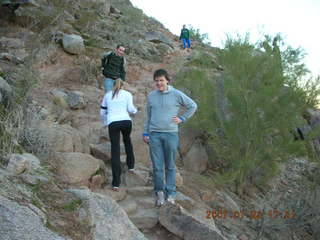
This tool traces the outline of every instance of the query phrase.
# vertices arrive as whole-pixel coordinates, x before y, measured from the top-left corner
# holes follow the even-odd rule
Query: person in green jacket
[[[126,73],[125,69],[126,61],[124,56],[125,52],[125,47],[122,45],[118,45],[115,50],[115,51],[108,52],[104,54],[103,55],[101,59],[101,63],[103,70],[102,72],[105,78],[104,81],[104,85],[105,93],[112,90],[115,82],[115,79],[120,78],[124,81],[125,81]]]
[[[189,31],[184,24],[183,27],[181,30],[180,38],[179,39],[183,41],[183,47],[185,50],[186,46],[188,48],[190,48],[190,40],[189,36],[190,38],[189,34],[190,35]]]

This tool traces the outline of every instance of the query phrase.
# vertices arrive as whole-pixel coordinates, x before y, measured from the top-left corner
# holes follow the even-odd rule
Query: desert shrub
[[[218,65],[211,55],[202,51],[201,51],[197,53],[199,54],[195,54],[188,63],[187,66],[193,66],[208,69],[213,69],[218,67]]]
[[[204,43],[210,45],[211,43],[209,39],[209,37],[208,33],[201,33],[200,29],[196,28],[191,25],[188,25],[188,27],[190,35],[190,39],[194,41],[199,41],[197,42]]]
[[[81,77],[80,82],[83,83],[90,84],[88,83],[93,83],[97,84],[97,80],[101,73],[101,66],[100,68],[101,63],[91,59],[82,59],[80,63],[81,65]]]
[[[142,24],[143,18],[144,20],[144,15],[142,10],[137,8],[131,7],[124,7],[120,9],[122,10],[123,16],[121,20],[123,23],[128,24],[131,26],[135,24]]]
[[[279,52],[266,50],[260,42],[256,44],[250,43],[248,36],[240,37],[234,39],[228,38],[222,51],[218,52],[218,58],[225,71],[218,77],[211,76],[206,64],[180,72],[177,77],[176,85],[182,87],[197,101],[199,108],[195,116],[190,122],[191,126],[203,131],[209,136],[208,143],[214,150],[217,162],[221,163],[220,177],[215,180],[224,183],[234,184],[237,192],[242,193],[251,184],[262,186],[268,179],[276,174],[279,164],[294,156],[306,156],[308,150],[303,142],[295,141],[292,135],[292,130],[305,123],[300,115],[308,108],[315,107],[316,102],[314,90],[301,87],[298,83],[307,71],[300,58],[299,49],[296,49],[294,55],[288,53],[294,50],[290,46]],[[294,68],[298,67],[300,74],[291,74],[290,69]],[[264,39],[264,46],[272,45],[269,39]]]
[[[297,174],[290,172],[291,178],[286,180],[290,182],[282,189],[275,188],[271,190],[264,195],[259,196],[253,201],[252,208],[262,212],[259,218],[252,219],[250,226],[258,232],[259,237],[265,236],[268,239],[279,239],[285,235],[289,238],[303,233],[308,235],[314,239],[319,239],[320,235],[320,205],[318,200],[320,196],[319,180],[317,172],[319,168],[317,168],[313,173],[309,171],[301,172]],[[295,169],[299,169],[299,167],[293,165],[295,161],[293,161],[288,164],[295,167]],[[293,176],[299,176],[299,178],[295,180]],[[299,164],[305,165],[302,160]],[[278,194],[280,190],[282,194]]]
[[[6,76],[10,83],[13,88],[13,93],[10,97],[6,103],[0,103],[0,155],[2,159],[2,163],[4,163],[4,159],[6,155],[17,152],[20,153],[25,150],[21,144],[20,144],[23,138],[23,134],[25,130],[24,126],[25,116],[25,112],[27,100],[27,94],[30,88],[35,84],[36,80],[35,74],[28,70],[20,69],[10,73]]]

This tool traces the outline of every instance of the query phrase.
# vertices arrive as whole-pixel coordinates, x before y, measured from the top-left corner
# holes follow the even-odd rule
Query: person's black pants
[[[112,186],[119,187],[121,182],[121,174],[120,153],[120,132],[122,133],[124,145],[125,145],[126,158],[126,162],[129,169],[133,169],[135,161],[130,135],[132,130],[132,122],[129,120],[125,120],[121,121],[115,121],[108,125],[109,135],[111,142],[111,162],[113,179],[112,182]]]

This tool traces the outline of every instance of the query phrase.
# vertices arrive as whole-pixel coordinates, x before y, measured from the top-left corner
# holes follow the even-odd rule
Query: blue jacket
[[[144,128],[144,135],[146,135],[153,131],[156,132],[178,132],[178,125],[172,121],[173,116],[177,116],[184,122],[194,114],[197,108],[197,104],[189,97],[182,92],[176,89],[171,86],[168,86],[168,90],[163,92],[156,90],[152,91],[148,96],[147,101],[146,114],[147,114],[145,123]],[[180,110],[183,106],[187,109],[183,114],[179,115]]]

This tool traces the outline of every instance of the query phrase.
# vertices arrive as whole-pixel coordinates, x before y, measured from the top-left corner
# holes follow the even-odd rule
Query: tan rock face
[[[68,125],[46,125],[44,122],[40,127],[41,134],[47,143],[50,149],[55,152],[78,152],[89,153],[89,145],[85,136],[79,131],[75,129]]]
[[[40,160],[32,154],[25,153],[23,154],[14,154],[10,155],[8,164],[7,169],[8,172],[14,175],[18,175],[22,173],[27,172],[31,170],[34,170],[40,167]]]
[[[210,225],[198,219],[193,216],[183,208],[178,205],[168,204],[161,208],[160,207],[159,216],[159,220],[162,226],[163,226],[176,235],[184,239],[189,240],[195,239],[200,240],[212,239],[221,240],[226,240],[222,235],[218,228],[214,225]]]
[[[180,141],[179,150],[180,154],[184,156],[186,154],[187,154],[190,149],[195,141],[198,134],[195,130],[188,128],[181,127],[179,133]]]
[[[66,182],[70,184],[82,185],[89,186],[93,176],[97,175],[98,172],[104,172],[103,167],[103,162],[91,156],[92,155],[76,152],[72,153],[56,153],[58,173],[62,179]]]
[[[92,144],[97,144],[109,141],[109,137],[107,128],[103,128],[101,121],[95,121],[93,122],[85,123],[78,127],[78,130],[83,133],[83,135],[87,137],[88,141]]]
[[[195,173],[200,173],[204,172],[207,168],[208,162],[208,156],[205,147],[201,144],[200,140],[196,140],[193,144],[191,148],[183,159],[184,169],[190,171],[197,172]]]

